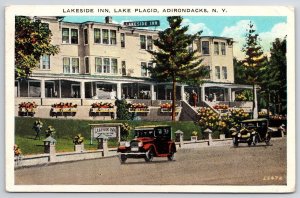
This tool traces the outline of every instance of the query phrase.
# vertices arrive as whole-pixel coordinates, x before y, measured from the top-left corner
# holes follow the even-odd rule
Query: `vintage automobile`
[[[125,163],[128,158],[144,158],[147,163],[153,160],[153,157],[167,157],[170,162],[174,159],[174,155],[176,151],[176,147],[174,142],[172,139],[172,131],[170,126],[160,125],[158,126],[143,126],[135,128],[135,138],[129,142],[121,142],[118,148],[118,152],[121,163]]]
[[[265,142],[268,146],[270,143],[271,135],[270,130],[268,126],[268,120],[264,118],[259,118],[261,119],[253,119],[245,120],[240,123],[240,129],[231,129],[231,134],[233,141],[233,145],[238,148],[239,143],[248,143],[248,146],[255,145],[260,142]]]

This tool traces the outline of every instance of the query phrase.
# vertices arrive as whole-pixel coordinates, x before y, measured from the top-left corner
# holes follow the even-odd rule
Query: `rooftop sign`
[[[143,27],[156,26],[160,26],[160,21],[158,20],[152,20],[150,21],[136,21],[128,22],[124,22],[124,26],[135,27]]]

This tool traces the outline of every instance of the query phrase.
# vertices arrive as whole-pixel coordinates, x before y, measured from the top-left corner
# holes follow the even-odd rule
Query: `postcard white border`
[[[291,192],[295,192],[295,145],[296,141],[295,130],[295,32],[294,7],[274,6],[201,6],[197,5],[183,6],[144,6],[129,6],[125,5],[109,6],[104,5],[100,8],[107,8],[111,9],[116,8],[156,8],[160,9],[167,8],[185,8],[198,7],[210,9],[213,8],[224,8],[228,10],[227,14],[214,13],[216,14],[194,13],[180,13],[180,15],[191,16],[287,16],[287,21],[289,29],[289,35],[287,38],[287,65],[288,83],[287,87],[288,99],[288,119],[287,156],[287,185],[232,186],[208,185],[144,185],[140,186],[136,185],[116,185],[99,185],[14,185],[14,161],[13,156],[14,134],[14,92],[10,90],[14,87],[14,25],[15,15],[38,16],[74,16],[74,13],[62,13],[62,8],[92,8],[97,9],[100,5],[90,5],[86,6],[82,5],[28,5],[10,6],[6,8],[5,13],[5,100],[5,120],[6,176],[6,190],[13,192],[216,192],[214,193],[227,192],[278,193]],[[130,16],[141,15],[141,13],[120,14],[110,13],[111,16]],[[143,14],[144,15],[159,16],[178,15],[178,13],[157,14],[153,13]],[[94,15],[105,16],[108,14],[102,14],[76,13],[77,16]]]

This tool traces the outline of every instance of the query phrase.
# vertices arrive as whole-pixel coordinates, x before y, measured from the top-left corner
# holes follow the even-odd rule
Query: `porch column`
[[[95,83],[91,82],[91,98],[95,97],[94,96],[93,85]]]
[[[203,86],[201,86],[201,101],[205,101],[205,87]]]
[[[116,94],[117,99],[121,99],[122,97],[121,84],[123,83],[117,83],[117,87]]]
[[[253,97],[255,104],[253,113],[253,117],[254,119],[258,118],[258,111],[257,96],[256,85],[254,85],[254,99]]]
[[[40,89],[41,98],[45,98],[45,80],[43,79],[42,78],[40,84],[40,88],[41,90]]]
[[[80,83],[80,95],[81,99],[85,99],[85,83],[86,82],[82,81]]]
[[[58,95],[59,93],[58,97],[61,98],[61,94],[62,86],[61,88],[62,84],[61,86],[61,80],[59,80],[59,91]]]
[[[154,86],[154,84],[151,84],[150,86],[151,100],[156,100],[156,96]]]
[[[230,103],[232,100],[232,89],[230,88],[228,88],[228,99]]]
[[[235,91],[232,91],[231,97],[232,101],[235,101]]]
[[[186,101],[186,97],[184,89],[184,85],[181,85],[181,100]]]

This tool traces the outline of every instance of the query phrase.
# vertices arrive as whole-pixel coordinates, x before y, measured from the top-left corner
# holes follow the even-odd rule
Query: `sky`
[[[202,36],[221,36],[233,38],[235,42],[233,52],[235,57],[239,59],[243,59],[244,55],[241,50],[245,42],[245,36],[248,26],[250,20],[254,23],[256,31],[259,35],[260,39],[260,43],[265,53],[268,55],[270,50],[271,44],[276,38],[284,38],[288,34],[287,21],[287,17],[281,16],[183,16],[184,19],[182,25],[189,25],[188,33],[195,33],[201,30],[203,31]],[[133,21],[156,20],[160,20],[160,26],[155,28],[150,26],[148,29],[164,30],[168,27],[168,23],[165,16],[113,16],[113,23],[117,23],[122,24],[126,21]],[[104,22],[104,16],[66,16],[63,21],[74,22],[82,22],[89,21]]]

